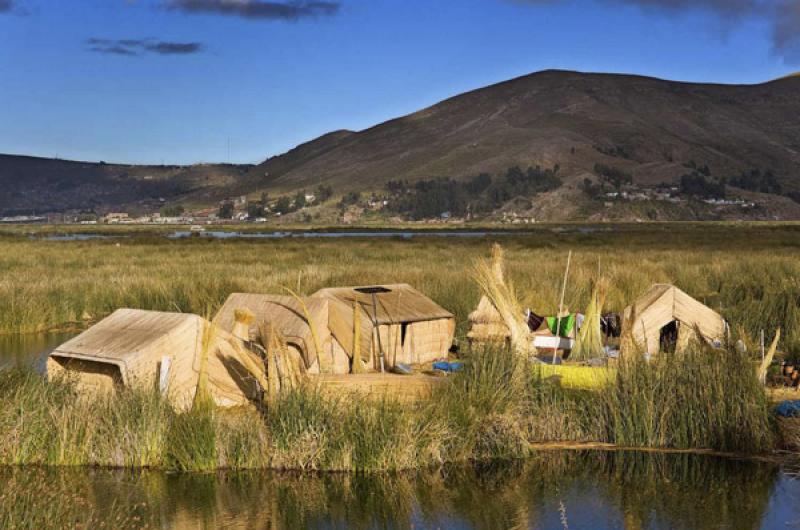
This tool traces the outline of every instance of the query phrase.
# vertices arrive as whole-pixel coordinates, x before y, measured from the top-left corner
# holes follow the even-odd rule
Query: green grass
[[[753,365],[746,356],[735,351],[721,352],[706,348],[696,347],[684,352],[658,356],[649,362],[640,355],[621,361],[614,381],[600,392],[607,441],[623,446],[688,448],[707,447],[722,451],[764,452],[774,447],[775,441],[764,387],[755,378]]]

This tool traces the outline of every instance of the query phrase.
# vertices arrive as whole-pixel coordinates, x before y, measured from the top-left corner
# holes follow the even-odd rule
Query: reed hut
[[[663,350],[681,351],[693,340],[703,340],[709,343],[718,344],[724,340],[727,332],[727,325],[724,319],[716,312],[678,288],[669,284],[655,284],[642,296],[631,305],[625,309],[624,314],[622,336],[631,338],[623,343],[624,350],[628,350],[634,347],[653,356]]]
[[[256,357],[238,344],[234,338],[197,315],[127,309],[119,309],[86,331],[57,347],[49,356],[46,364],[48,380],[65,374],[74,377],[79,389],[86,392],[111,391],[121,387],[144,389],[158,389],[167,396],[177,409],[185,410],[191,407],[202,371],[207,375],[209,393],[217,406],[228,407],[242,405],[259,396],[260,388],[246,367],[259,362]]]
[[[251,312],[254,316],[243,339],[256,341],[259,327],[264,323],[281,334],[293,358],[302,360],[301,365],[306,373],[317,374],[321,372],[346,375],[350,370],[354,332],[351,309],[335,300],[309,297],[298,298],[287,296],[244,293],[235,293],[230,295],[213,321],[224,330],[233,333],[236,326],[236,312],[244,310]],[[365,337],[369,339],[369,328],[364,324]],[[346,320],[349,312],[349,321],[342,322],[342,316]],[[316,351],[318,341],[320,351]],[[361,350],[368,353],[369,348]]]
[[[372,369],[380,369],[379,360],[382,353],[386,367],[390,367],[399,363],[422,364],[446,358],[453,341],[455,330],[454,315],[408,284],[390,284],[373,286],[326,288],[316,292],[310,297],[335,302],[330,307],[329,325],[334,336],[341,339],[342,346],[346,349],[355,347],[353,340],[353,331],[357,322],[360,329],[360,339],[358,345],[362,355],[372,360]],[[350,338],[350,345],[343,338],[347,333]]]

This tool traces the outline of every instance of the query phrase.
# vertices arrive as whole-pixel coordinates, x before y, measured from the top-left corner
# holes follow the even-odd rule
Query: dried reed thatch
[[[213,407],[213,400],[210,389],[208,372],[209,356],[210,351],[214,342],[216,326],[204,320],[202,323],[202,331],[201,346],[199,362],[199,371],[193,403],[193,408],[200,409],[209,409]]]
[[[321,354],[322,351],[318,334],[316,330],[316,325],[304,300],[296,293],[287,287],[283,287],[300,305],[310,330],[314,344],[315,351],[318,352],[318,358],[320,373],[332,373],[332,361],[325,355]]]
[[[606,289],[605,284],[602,280],[598,280],[593,287],[590,301],[585,313],[585,318],[582,326],[577,334],[575,344],[570,356],[571,360],[584,361],[601,356],[603,351],[603,336],[601,330],[601,315],[605,299],[605,295]]]
[[[354,344],[352,357],[351,372],[353,374],[359,374],[366,373],[367,369],[361,356],[361,306],[357,301],[353,301],[353,344]]]
[[[470,325],[470,329],[467,336],[470,341],[480,343],[488,343],[503,342],[510,339],[510,332],[501,315],[489,299],[485,295],[480,298],[479,304],[476,309],[469,314],[468,318]]]
[[[298,387],[302,375],[301,360],[299,356],[293,356],[281,333],[270,325],[262,322],[259,326],[259,341],[266,352],[267,366],[267,378],[266,385],[268,402],[274,402],[280,393]]]
[[[473,277],[484,295],[501,318],[508,331],[510,341],[513,351],[518,354],[528,356],[532,351],[529,329],[526,322],[513,285],[510,281],[505,279],[503,263],[503,251],[499,244],[495,244],[492,249],[492,258],[490,262],[483,260],[477,260],[474,266]]]

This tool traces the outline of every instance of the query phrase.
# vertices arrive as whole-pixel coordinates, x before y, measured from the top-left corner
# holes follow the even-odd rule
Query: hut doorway
[[[679,333],[679,324],[676,319],[661,328],[659,338],[659,351],[663,353],[675,353],[677,348]]]

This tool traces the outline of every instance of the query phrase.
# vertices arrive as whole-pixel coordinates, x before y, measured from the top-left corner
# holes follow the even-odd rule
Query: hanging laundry
[[[568,314],[560,318],[560,323],[558,317],[546,317],[547,328],[555,335],[563,337],[568,337],[572,332],[575,326],[576,318],[576,314]],[[560,326],[557,331],[556,326]]]
[[[538,330],[542,325],[545,319],[545,317],[535,314],[531,309],[527,309],[526,314],[526,319],[529,330],[533,332]]]
[[[621,333],[622,321],[621,316],[617,313],[607,313],[601,317],[601,331],[608,337],[614,337],[612,338],[620,337]]]

